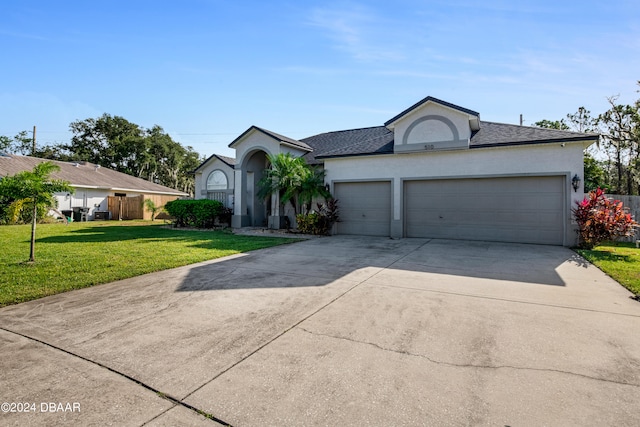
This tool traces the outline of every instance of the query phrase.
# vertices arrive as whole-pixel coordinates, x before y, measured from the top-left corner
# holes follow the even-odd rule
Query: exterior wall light
[[[581,181],[580,177],[576,174],[575,174],[571,181],[572,187],[574,190],[574,192],[578,192],[577,191],[580,186]]]

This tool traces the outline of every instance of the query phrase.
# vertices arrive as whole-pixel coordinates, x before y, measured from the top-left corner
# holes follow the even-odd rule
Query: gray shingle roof
[[[136,191],[148,193],[185,196],[189,194],[110,169],[98,166],[89,162],[72,162],[50,161],[60,167],[60,171],[54,172],[52,178],[68,181],[72,186],[113,190],[123,190]],[[32,170],[38,164],[48,160],[27,156],[0,156],[0,176],[14,175],[25,170]]]
[[[599,135],[591,134],[491,122],[479,121],[479,113],[430,96],[428,96],[380,126],[323,133],[302,139],[298,141],[258,127],[252,126],[229,145],[232,146],[249,132],[255,129],[280,141],[309,151],[304,157],[308,164],[320,164],[324,158],[382,154],[392,154],[394,150],[394,133],[386,127],[427,102],[433,102],[475,117],[474,122],[480,124],[480,129],[472,133],[470,140],[469,148],[476,148],[576,141],[597,141]]]
[[[318,159],[326,157],[334,157],[346,155],[378,154],[389,153],[393,153],[393,132],[384,126],[373,127],[340,131],[324,133],[303,139],[302,141],[313,147],[314,151],[305,155],[304,157],[308,164],[321,163]]]
[[[470,148],[491,147],[495,146],[514,145],[537,144],[551,142],[565,142],[583,140],[588,140],[597,141],[598,135],[594,134],[542,128],[500,123],[481,121],[480,125],[480,129],[473,134],[470,141]]]

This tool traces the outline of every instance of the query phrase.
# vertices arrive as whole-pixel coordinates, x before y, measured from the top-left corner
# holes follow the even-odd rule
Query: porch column
[[[235,170],[234,173],[235,177],[234,200],[234,213],[232,217],[232,222],[231,226],[234,228],[239,228],[251,225],[249,216],[247,214],[247,203],[245,195],[246,193],[246,177],[242,170]]]
[[[271,195],[271,211],[272,215],[269,216],[268,221],[268,228],[273,229],[279,229],[284,228],[283,222],[284,218],[280,216],[280,203],[279,194],[276,192]]]

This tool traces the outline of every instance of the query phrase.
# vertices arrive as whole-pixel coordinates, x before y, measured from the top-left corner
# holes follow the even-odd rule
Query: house
[[[68,215],[65,211],[75,212],[76,219],[151,219],[151,214],[143,208],[143,201],[148,198],[152,199],[157,206],[161,206],[171,200],[188,196],[186,193],[173,189],[88,162],[65,162],[48,160],[60,167],[60,170],[52,174],[53,178],[68,181],[75,190],[75,194],[61,193],[55,194],[59,210]],[[27,170],[32,170],[38,164],[47,160],[41,158],[2,154],[0,158],[0,177],[11,175]]]
[[[281,205],[276,194],[266,203],[257,197],[256,186],[268,164],[266,154],[288,153],[305,158],[308,163],[321,165],[326,173],[326,183],[339,203],[341,221],[334,227],[337,234],[388,236],[393,238],[414,237],[534,243],[571,246],[576,242],[575,224],[572,220],[571,208],[583,195],[583,150],[598,140],[598,135],[482,121],[478,112],[431,97],[426,97],[379,126],[325,133],[298,140],[293,139],[253,125],[229,144],[236,152],[235,160],[213,155],[196,169],[196,197],[222,197],[216,193],[235,194],[232,201],[228,196],[225,202],[234,209],[232,225],[236,227],[257,226],[280,227],[283,216],[291,216],[292,212]]]

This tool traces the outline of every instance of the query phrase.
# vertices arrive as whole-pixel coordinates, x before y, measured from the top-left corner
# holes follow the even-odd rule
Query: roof
[[[153,194],[162,194],[184,196],[189,194],[107,168],[99,166],[89,162],[63,162],[27,156],[3,155],[0,159],[0,176],[14,175],[20,172],[33,169],[39,163],[49,161],[60,167],[59,171],[52,173],[53,179],[59,179],[69,182],[73,187],[94,188],[110,190],[135,191]]]
[[[301,140],[314,148],[314,151],[305,155],[304,157],[308,164],[320,163],[319,159],[329,157],[334,157],[354,155],[375,154],[388,154],[393,153],[393,146],[394,136],[393,132],[384,126],[372,127],[324,133]]]
[[[252,131],[257,131],[262,133],[273,138],[282,143],[307,151],[313,151],[312,147],[303,142],[290,138],[254,125],[249,128],[233,141],[229,145],[231,148],[241,140],[248,134]]]
[[[498,123],[481,121],[478,112],[443,101],[434,97],[428,96],[388,121],[383,126],[379,126],[323,133],[300,140],[294,140],[270,131],[254,126],[250,128],[228,145],[232,147],[252,130],[256,130],[287,144],[310,151],[303,156],[308,164],[315,164],[322,163],[323,159],[329,158],[385,154],[394,154],[394,131],[389,129],[389,125],[428,102],[432,102],[460,112],[470,116],[470,126],[472,131],[469,148],[484,148],[502,146],[512,146],[532,144],[542,144],[556,142],[587,141],[594,142],[598,140],[599,135],[595,134]]]
[[[358,129],[320,134],[303,140],[314,148],[314,152],[304,156],[308,163],[318,163],[324,158],[357,156],[362,155],[390,154],[394,153],[394,133],[383,126],[378,127]],[[598,135],[594,134],[515,125],[481,121],[479,130],[474,132],[470,139],[469,148],[479,148],[560,142],[583,141],[597,141]]]
[[[224,163],[233,169],[234,168],[236,163],[236,159],[229,157],[216,154],[213,154],[208,158],[201,163],[193,172],[194,173],[195,173],[206,164],[214,158],[216,158]]]
[[[473,133],[470,142],[470,148],[474,148],[517,145],[535,144],[557,142],[584,141],[598,141],[599,134],[572,132],[574,131],[559,130],[499,123],[481,121],[480,129]]]
[[[429,102],[433,102],[441,105],[461,112],[470,115],[479,117],[479,113],[474,111],[436,98],[431,96],[427,96],[427,97],[418,102],[405,110],[386,122],[385,121],[385,126],[388,126],[402,117],[426,103]]]

